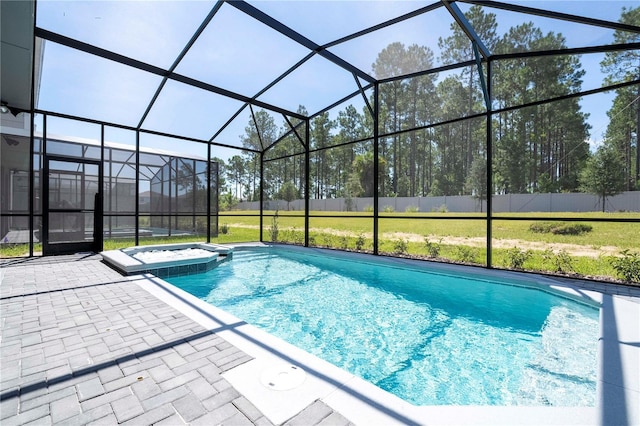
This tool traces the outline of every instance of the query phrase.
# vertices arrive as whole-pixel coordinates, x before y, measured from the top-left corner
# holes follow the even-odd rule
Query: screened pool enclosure
[[[464,263],[489,267],[557,273],[634,282],[638,275],[624,275],[624,264],[640,270],[640,151],[637,144],[640,119],[640,9],[635,1],[173,1],[127,2],[26,1],[2,3],[2,103],[0,252],[3,257],[32,256],[177,241],[239,242],[266,241]]]
[[[165,238],[173,236],[206,239],[217,235],[217,163],[208,161],[204,158],[190,158],[170,152],[140,148],[138,152],[132,146],[74,138],[52,138],[36,137],[34,155],[36,190],[33,195],[34,204],[48,212],[43,215],[39,209],[33,235],[35,240],[42,243],[45,254],[83,250],[102,251],[103,239],[112,244],[119,239],[128,242],[136,236]],[[7,182],[9,207],[15,211],[28,211],[28,173],[14,167],[29,158],[29,138],[3,135],[3,142],[13,141],[12,150],[3,154],[3,163],[9,171]],[[29,244],[29,223],[27,215],[13,215],[2,219],[3,243],[8,245]]]

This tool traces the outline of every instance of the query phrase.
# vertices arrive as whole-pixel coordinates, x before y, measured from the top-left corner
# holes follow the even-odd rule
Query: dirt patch
[[[493,248],[507,249],[517,247],[523,250],[531,250],[542,251],[550,249],[556,252],[563,250],[570,255],[597,258],[601,256],[612,256],[618,254],[620,249],[614,246],[604,246],[596,248],[575,244],[538,242],[514,239],[493,239],[492,244]],[[429,235],[429,240],[439,242],[446,245],[465,245],[475,247],[485,247],[486,243],[486,239],[482,237],[460,237]],[[420,235],[407,233],[384,233],[381,238],[388,239],[404,239],[411,242],[424,242],[424,237]]]
[[[603,246],[597,248],[575,244],[557,243],[550,243],[512,239],[494,239],[492,242],[492,248],[506,249],[517,247],[523,250],[529,250],[542,251],[550,249],[556,252],[563,250],[572,256],[578,256],[596,258],[603,256],[615,256],[620,252],[620,248],[613,246]],[[458,237],[450,236],[428,235],[429,241],[439,242],[446,245],[463,245],[474,247],[482,248],[486,246],[486,239],[482,237]],[[380,238],[384,240],[404,240],[408,242],[419,243],[424,243],[425,237],[422,235],[410,233],[392,232],[390,233],[381,233]],[[370,232],[364,232],[360,233],[351,231],[339,230],[328,228],[310,228],[310,232],[330,234],[337,236],[357,237],[362,234],[365,238],[372,239],[374,235]],[[260,228],[254,225],[230,224],[231,226],[255,229]]]

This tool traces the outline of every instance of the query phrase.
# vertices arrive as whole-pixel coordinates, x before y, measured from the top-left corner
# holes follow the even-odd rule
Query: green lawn
[[[534,233],[529,230],[530,225],[537,222],[535,217],[558,217],[558,222],[563,217],[577,218],[587,220],[594,217],[603,218],[602,213],[537,213],[501,215],[501,217],[532,217],[531,221],[493,219],[492,235],[494,239],[518,240],[532,242],[574,244],[592,248],[610,246],[622,249],[627,248],[631,249],[640,248],[640,223],[585,222],[593,227],[592,231],[581,235],[559,235]],[[397,214],[408,219],[380,217],[379,222],[379,231],[384,234],[410,234],[418,237],[431,236],[435,238],[441,237],[486,238],[486,222],[481,219],[460,219],[461,216],[469,216],[453,213],[441,213],[442,219],[423,219],[413,214]],[[371,215],[367,213],[356,214],[357,218],[346,218],[354,213],[332,212],[337,218],[313,217],[314,214],[321,214],[325,212],[311,212],[310,223],[311,229],[331,229],[356,235],[360,233],[373,233],[373,223]],[[280,228],[304,229],[304,217],[293,217],[302,213],[298,212],[278,212],[278,223]],[[231,229],[258,225],[258,219],[253,217],[231,216],[220,216],[219,224],[227,223]],[[638,213],[609,213],[607,218],[639,218]],[[265,216],[264,225],[267,229],[271,223],[271,217]],[[272,215],[274,212],[265,212]]]
[[[640,224],[632,223],[593,222],[588,219],[603,218],[603,213],[533,213],[525,214],[533,220],[503,220],[505,218],[525,215],[505,214],[492,221],[492,264],[496,267],[512,268],[515,247],[528,255],[520,267],[526,270],[557,273],[573,273],[585,276],[605,278],[616,278],[616,272],[611,263],[611,258],[625,249],[639,250]],[[486,265],[486,222],[482,219],[469,218],[469,214],[441,213],[442,219],[421,218],[418,213],[393,214],[401,218],[380,217],[379,222],[379,251],[385,254],[436,258],[440,260]],[[331,214],[338,217],[313,217],[326,212],[312,212],[309,220],[310,230],[310,244],[314,246],[363,251],[371,251],[373,242],[373,221],[370,213],[350,214],[337,212]],[[554,223],[563,223],[560,218],[567,217],[587,220],[584,224],[591,226],[591,231],[576,235],[564,235],[548,233],[537,233],[530,230],[530,225],[549,221],[534,220],[541,217],[554,219]],[[278,212],[278,242],[302,244],[304,240],[304,217],[298,217],[301,212]],[[242,234],[245,227],[256,227],[256,218],[226,216],[220,218],[220,223],[226,223],[231,233]],[[273,212],[267,212],[271,215],[264,218],[264,240],[270,240]],[[638,218],[638,213],[609,213],[606,218]],[[429,241],[432,251],[437,245],[437,256],[429,252],[425,239]],[[563,222],[570,225],[577,222]]]
[[[496,267],[511,268],[519,253],[526,254],[519,267],[534,271],[570,273],[603,278],[618,276],[611,264],[612,256],[618,256],[625,248],[635,252],[640,251],[640,223],[592,222],[593,218],[638,218],[638,213],[593,213],[548,213],[502,214],[492,222],[492,264]],[[421,217],[419,213],[394,213],[395,218],[382,216],[379,220],[379,251],[384,254],[410,256],[484,265],[486,261],[486,221],[482,218],[473,218],[468,214],[434,213],[437,219]],[[312,212],[309,219],[310,233],[310,245],[360,251],[371,251],[373,243],[373,222],[371,213]],[[255,241],[260,240],[260,218],[252,211],[226,212],[219,217],[219,235],[211,242],[224,243]],[[305,221],[300,212],[279,211],[277,218],[277,241],[303,245]],[[531,225],[550,221],[535,220],[542,217],[554,219],[552,223],[569,224],[582,223],[591,227],[589,232],[573,235],[532,232]],[[173,237],[140,237],[140,245],[207,240],[202,234]],[[0,256],[5,257],[24,255],[28,250],[26,245],[0,246]],[[263,221],[263,240],[272,241],[274,212],[266,212]],[[133,238],[105,240],[104,250],[127,247],[134,244]],[[561,222],[563,217],[582,219],[586,222]],[[504,220],[514,216],[531,218],[531,220]],[[323,214],[330,214],[337,217],[318,217]],[[252,216],[237,216],[239,213]]]

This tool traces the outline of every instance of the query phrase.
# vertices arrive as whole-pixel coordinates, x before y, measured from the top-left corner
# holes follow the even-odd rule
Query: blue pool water
[[[169,282],[226,311],[354,374],[416,405],[524,405],[595,406],[596,354],[598,331],[598,309],[536,289],[495,283],[476,276],[458,276],[387,266],[325,254],[321,255],[278,247],[234,251],[232,260],[204,274],[167,278]]]

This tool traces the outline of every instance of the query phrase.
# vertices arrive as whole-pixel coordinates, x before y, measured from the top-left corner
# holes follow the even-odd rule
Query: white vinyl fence
[[[510,212],[514,213],[535,212],[585,212],[602,211],[601,199],[594,195],[582,193],[539,193],[537,194],[509,194],[493,196],[493,213],[499,213]],[[480,201],[470,196],[443,196],[439,197],[379,197],[379,211],[405,212],[410,211],[429,212],[447,211],[452,212],[475,212],[486,211],[486,200],[480,206]],[[349,211],[359,212],[371,210],[373,203],[373,198],[353,198],[347,201],[343,198],[327,199],[310,199],[310,211],[342,212]],[[640,212],[640,190],[622,193],[612,197],[607,197],[604,211],[611,212],[625,211]],[[295,200],[289,203],[283,200],[267,200],[264,207],[268,210],[281,210],[304,211],[304,200]],[[240,202],[237,209],[242,210],[259,210],[259,202]]]

